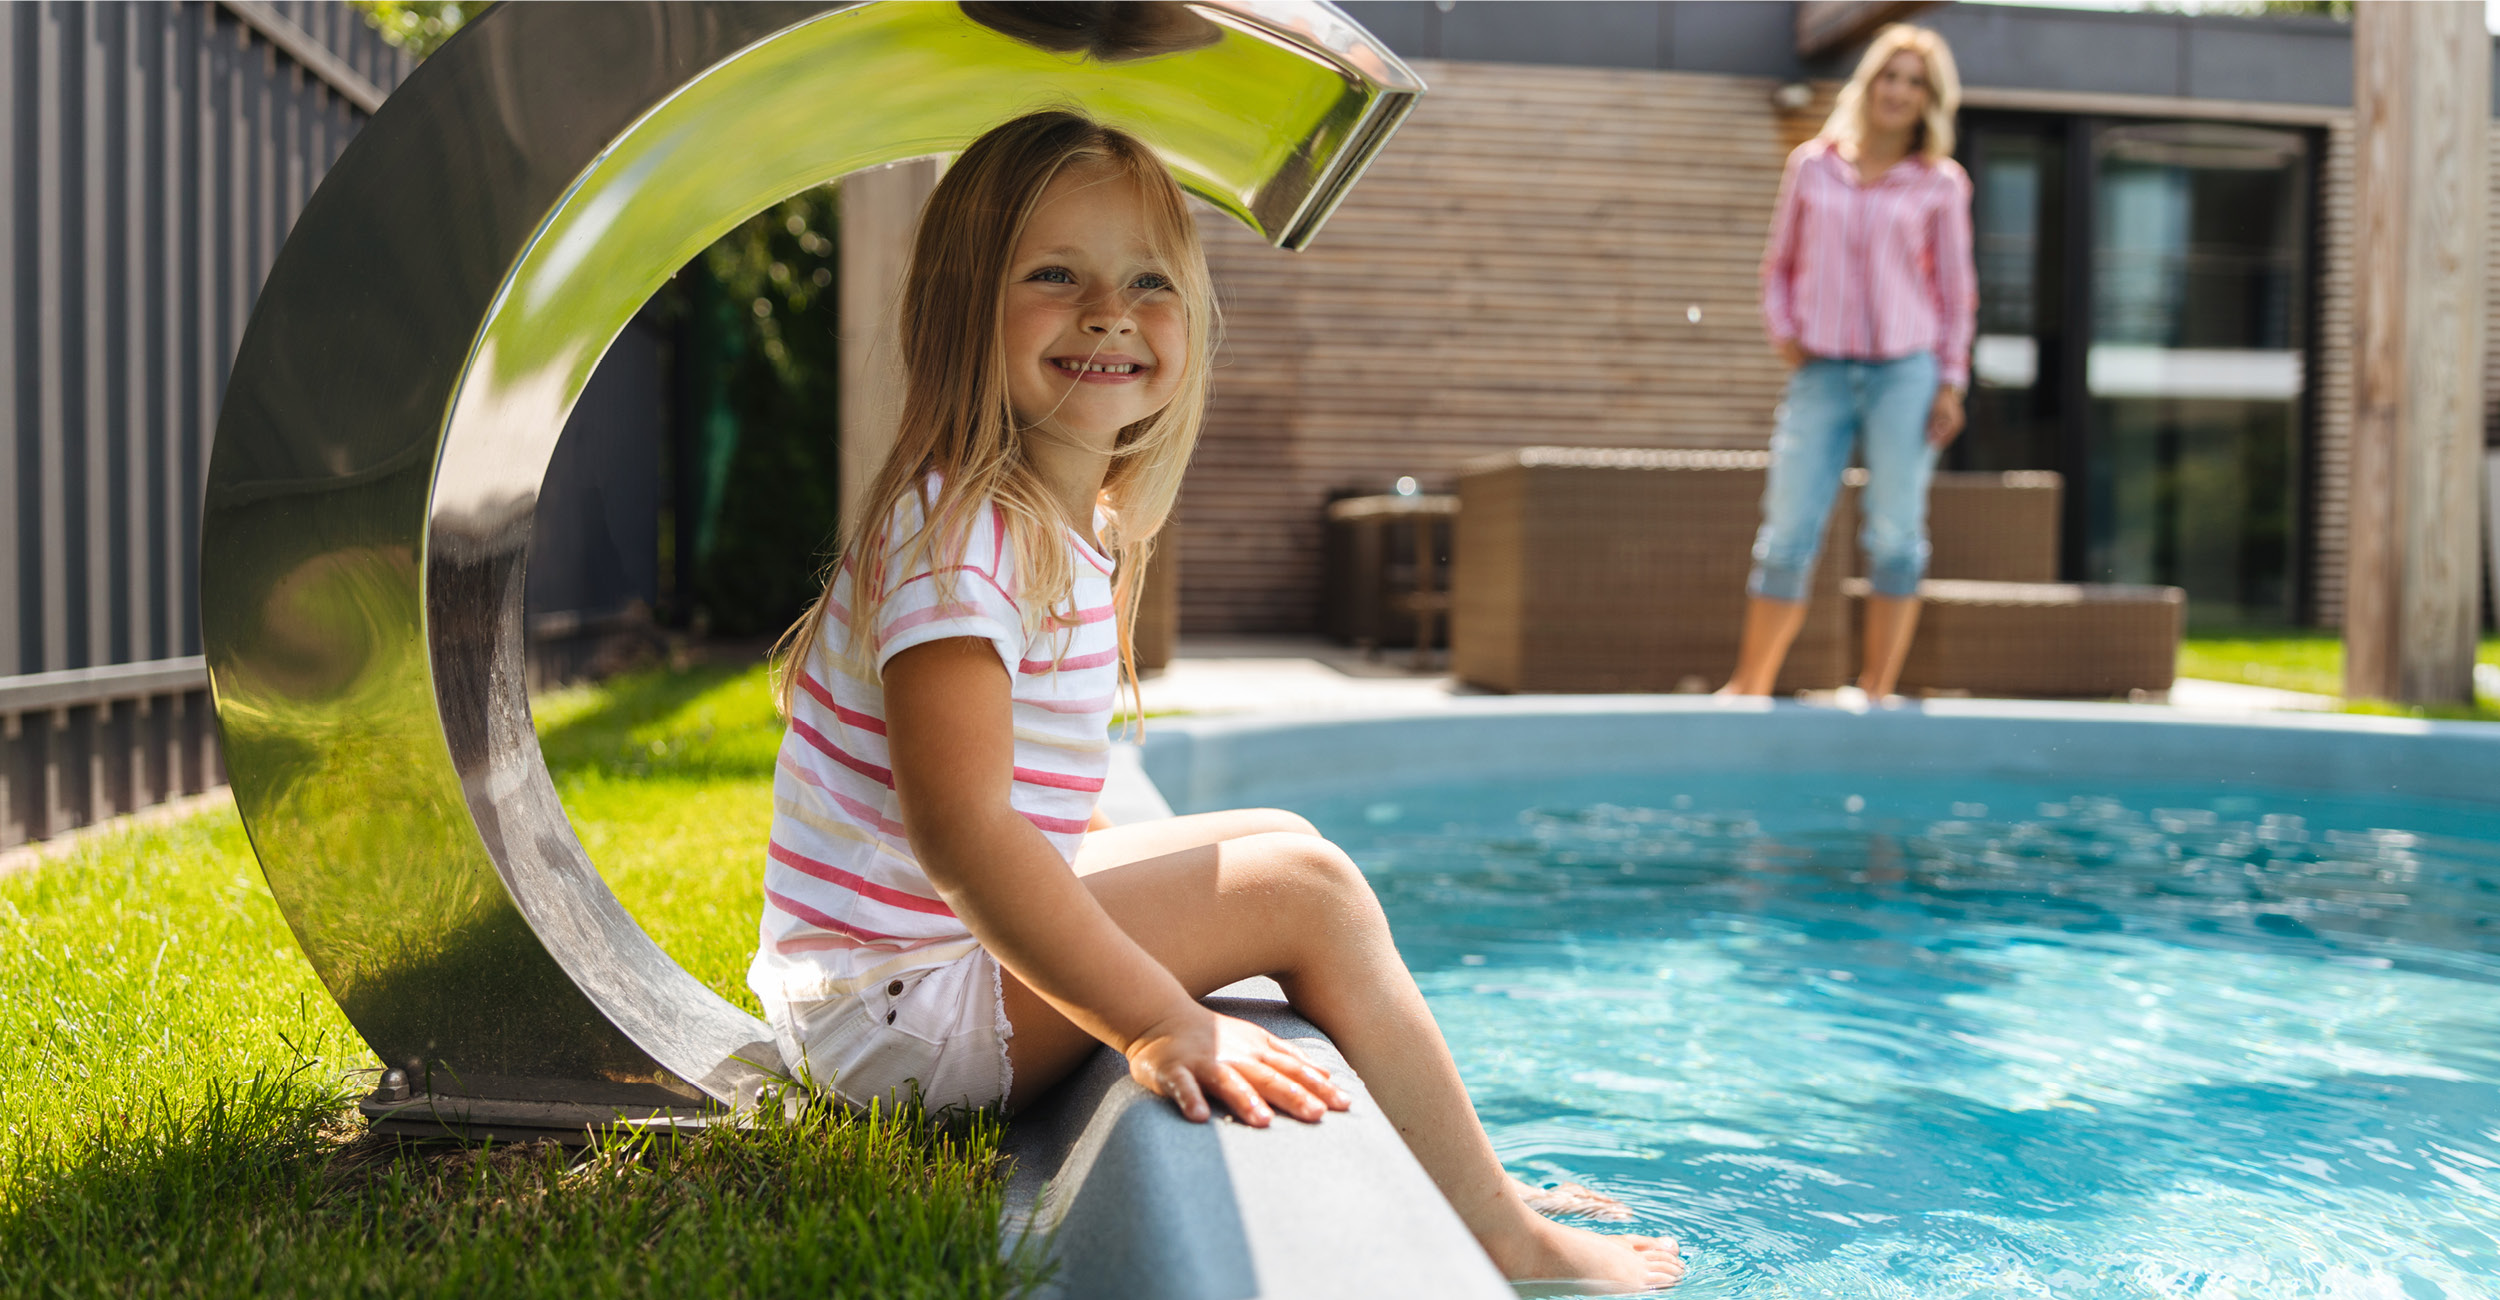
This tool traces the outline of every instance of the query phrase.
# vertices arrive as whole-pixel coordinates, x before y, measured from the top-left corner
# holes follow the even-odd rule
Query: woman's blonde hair
[[[1928,101],[1919,124],[1913,128],[1911,151],[1937,163],[1951,156],[1955,142],[1954,122],[1961,96],[1958,72],[1947,43],[1937,32],[1913,25],[1894,23],[1880,29],[1840,94],[1822,132],[1823,137],[1855,144],[1862,140],[1865,130],[1866,97],[1873,81],[1897,53],[1908,51],[1921,57],[1928,84]]]
[[[1052,110],[1015,118],[983,134],[955,159],[927,201],[919,222],[898,312],[905,393],[896,442],[860,505],[820,595],[775,648],[777,700],[787,715],[795,682],[817,645],[839,575],[852,575],[845,661],[860,676],[874,673],[873,629],[889,591],[897,546],[915,547],[917,568],[944,569],[943,558],[961,549],[981,511],[995,506],[1013,551],[1026,637],[1064,622],[1075,579],[1064,521],[1027,454],[1027,437],[1038,430],[1021,423],[1010,402],[1003,339],[1003,302],[1015,249],[1046,188],[1061,174],[1080,169],[1131,182],[1143,206],[1148,238],[1185,315],[1187,343],[1177,393],[1159,412],[1120,431],[1099,503],[1107,519],[1102,539],[1114,563],[1114,597],[1120,666],[1134,697],[1133,629],[1142,571],[1172,505],[1202,425],[1216,322],[1211,277],[1184,194],[1160,160],[1137,138],[1073,112]],[[934,477],[938,488],[915,538],[891,536],[896,511]]]

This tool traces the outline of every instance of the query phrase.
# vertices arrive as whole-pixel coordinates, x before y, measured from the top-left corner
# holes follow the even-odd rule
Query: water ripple
[[[1505,1161],[1529,1179],[1586,1181],[1623,1197],[1649,1229],[1676,1232],[1699,1263],[1686,1294],[1731,1297],[2462,1297],[2500,1294],[2500,852],[2485,819],[2464,810],[2233,791],[1956,785],[1801,776],[1780,783],[1632,777],[1591,785],[1394,791],[1314,811],[1370,872]]]

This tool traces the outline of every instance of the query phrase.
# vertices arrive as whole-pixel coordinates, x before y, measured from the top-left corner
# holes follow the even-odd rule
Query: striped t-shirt
[[[944,964],[975,951],[977,943],[921,870],[903,825],[889,762],[881,671],[902,650],[941,639],[972,637],[992,644],[1011,675],[1015,762],[1009,805],[1039,828],[1066,859],[1078,849],[1104,783],[1119,670],[1109,559],[1072,529],[1065,530],[1075,585],[1059,620],[1046,620],[1028,642],[1019,601],[1015,551],[995,505],[977,511],[959,550],[938,548],[934,565],[918,544],[926,500],[911,499],[891,519],[888,596],[880,610],[857,610],[849,569],[837,575],[821,634],[794,684],[789,725],[776,762],[774,822],[765,870],[761,941],[749,982],[760,996],[791,1001],[836,998],[907,972]],[[854,674],[845,645],[854,617],[872,617],[875,674]]]

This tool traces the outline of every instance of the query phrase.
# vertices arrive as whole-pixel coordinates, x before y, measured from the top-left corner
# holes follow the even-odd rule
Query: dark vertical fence
[[[0,6],[0,170],[11,182],[0,216],[0,414],[10,433],[0,464],[0,847],[213,786],[221,778],[198,651],[197,544],[202,481],[228,367],[261,283],[298,211],[368,114],[411,64],[340,3],[31,3]]]

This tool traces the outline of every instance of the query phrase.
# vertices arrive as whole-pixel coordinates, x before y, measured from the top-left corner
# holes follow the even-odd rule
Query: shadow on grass
[[[638,778],[770,777],[783,728],[772,704],[764,665],[701,664],[686,668],[658,668],[615,677],[597,685],[562,689],[533,702],[539,718],[541,746],[551,772],[559,779],[582,773]]]
[[[997,1124],[984,1116],[942,1125],[916,1111],[856,1113],[818,1103],[787,1117],[772,1109],[750,1127],[683,1136],[615,1137],[578,1152],[552,1142],[497,1146],[405,1141],[366,1132],[337,1092],[304,1069],[218,1088],[189,1109],[159,1103],[48,1142],[11,1146],[0,1210],[0,1295],[219,1295],[742,1296],[985,1297],[1011,1295],[1039,1280],[1041,1252],[1030,1243],[1002,1249]]]

